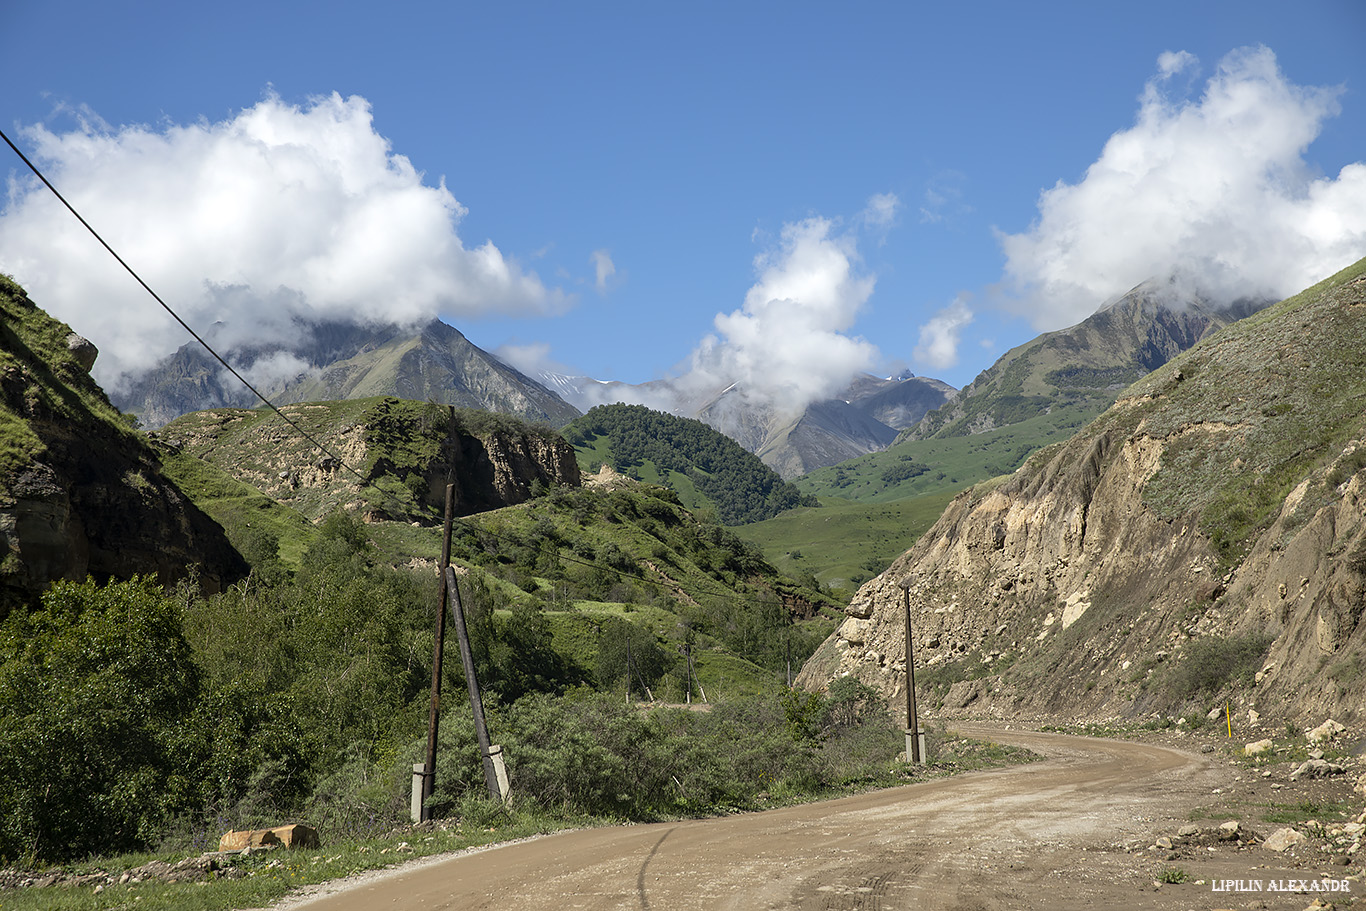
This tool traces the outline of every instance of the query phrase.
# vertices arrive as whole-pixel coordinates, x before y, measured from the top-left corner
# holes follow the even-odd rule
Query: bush
[[[1216,694],[1230,682],[1243,686],[1252,686],[1253,679],[1274,639],[1261,633],[1234,637],[1212,637],[1194,640],[1190,643],[1182,660],[1173,666],[1166,683],[1168,693],[1174,701],[1181,701],[1199,696]]]
[[[169,817],[197,802],[197,768],[186,768],[184,750],[204,735],[193,723],[200,690],[199,679],[182,631],[178,606],[148,578],[100,587],[93,583],[58,582],[44,595],[39,612],[11,615],[0,629],[0,780],[0,859],[69,859],[107,851],[126,851],[148,844]]]

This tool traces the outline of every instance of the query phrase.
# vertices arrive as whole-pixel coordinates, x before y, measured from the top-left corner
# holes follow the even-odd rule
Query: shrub
[[[181,629],[178,606],[148,578],[103,586],[58,582],[44,595],[39,612],[11,615],[0,629],[0,780],[0,858],[67,859],[110,850],[130,850],[149,843],[167,818],[196,801],[196,769],[185,767],[181,749],[201,733],[191,725],[201,686]]]
[[[1261,633],[1234,637],[1212,637],[1195,640],[1190,643],[1182,660],[1171,668],[1166,684],[1169,695],[1176,701],[1217,693],[1230,682],[1245,686],[1251,685],[1254,677],[1274,639]]]

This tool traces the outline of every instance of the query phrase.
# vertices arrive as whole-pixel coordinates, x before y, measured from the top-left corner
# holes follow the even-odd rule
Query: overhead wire
[[[362,475],[329,450],[324,444],[286,415],[226,360],[177,313],[160,296],[114,249],[56,188],[41,171],[0,128],[0,137],[76,219],[163,309],[196,341],[255,396],[296,431],[320,450],[357,476],[364,484],[368,483]]]
[[[0,137],[43,184],[117,262],[180,326],[253,395],[297,433],[359,480],[363,488],[371,488],[392,499],[391,494],[367,479],[365,475],[345,461],[314,435],[287,415],[238,371],[180,316],[102,236],[58,190],[55,186],[9,137],[1,128]],[[562,553],[557,553],[557,559],[614,574],[624,580],[654,585],[667,591],[669,586],[665,582],[639,577],[600,563],[584,561]],[[522,547],[522,542],[477,525],[477,532]],[[692,597],[716,597],[693,592],[674,580],[673,587]],[[728,600],[762,605],[772,603],[738,595]],[[461,516],[462,523],[470,525],[465,518]]]

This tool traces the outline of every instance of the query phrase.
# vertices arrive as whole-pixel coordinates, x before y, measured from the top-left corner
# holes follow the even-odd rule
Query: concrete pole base
[[[411,818],[414,823],[422,822],[424,818],[424,805],[426,793],[426,786],[427,776],[425,763],[414,763],[412,767],[412,785],[410,811]]]
[[[909,730],[905,731],[906,743],[906,762],[913,762],[923,765],[927,763],[927,756],[924,729],[914,732]]]
[[[493,764],[497,782],[501,797],[504,801],[508,800],[510,793],[510,786],[501,745],[494,744],[489,746],[489,756]]]

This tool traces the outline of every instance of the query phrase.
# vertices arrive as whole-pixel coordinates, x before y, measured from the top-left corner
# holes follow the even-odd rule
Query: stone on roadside
[[[320,839],[316,829],[306,825],[298,824],[289,824],[284,826],[276,827],[270,830],[283,847],[297,849],[308,849],[320,847]]]
[[[219,847],[219,852],[239,851],[250,848],[280,845],[279,838],[273,834],[270,829],[263,830],[233,830],[226,833],[220,838]]]
[[[309,826],[298,824],[289,824],[268,829],[231,831],[223,835],[219,844],[219,851],[241,851],[249,848],[272,847],[299,848],[316,848],[321,845],[317,831]]]
[[[1328,719],[1321,725],[1306,732],[1306,737],[1309,743],[1316,744],[1334,740],[1347,729],[1344,726],[1332,719]]]
[[[1345,773],[1345,767],[1340,764],[1331,762],[1321,759],[1308,759],[1293,771],[1290,774],[1289,778],[1293,781],[1305,778],[1317,779]]]
[[[1256,756],[1270,751],[1274,744],[1272,739],[1268,738],[1246,744],[1244,748],[1244,756]]]
[[[1285,827],[1275,831],[1265,840],[1264,845],[1269,850],[1280,852],[1284,851],[1294,845],[1304,842],[1307,838],[1303,834],[1289,827]]]

